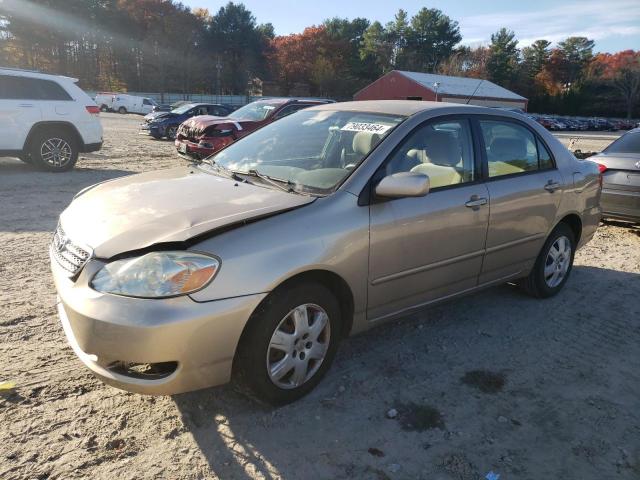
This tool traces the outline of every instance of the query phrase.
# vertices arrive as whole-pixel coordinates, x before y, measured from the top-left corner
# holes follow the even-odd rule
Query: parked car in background
[[[309,107],[334,102],[329,100],[278,98],[256,101],[242,107],[230,114],[227,118],[197,117],[185,122],[179,127],[175,141],[175,145],[179,155],[190,160],[200,160],[218,151],[242,137],[265,125],[298,111]]]
[[[588,158],[599,164],[603,182],[603,188],[601,202],[604,217],[640,222],[640,128],[629,131],[614,141],[599,154]]]
[[[145,115],[151,112],[153,108],[157,103],[152,98],[135,96],[124,94],[117,94],[114,99],[112,105],[112,110],[121,114],[132,113],[141,114]]]
[[[145,117],[145,121],[140,128],[140,133],[148,134],[157,139],[165,137],[171,139],[175,139],[178,126],[183,122],[191,117],[204,115],[216,117],[225,117],[231,113],[227,107],[219,104],[191,103],[187,103],[169,112],[160,112],[153,114],[152,118]]]
[[[570,277],[575,251],[591,239],[600,221],[600,181],[596,163],[577,160],[557,139],[523,115],[483,107],[412,101],[361,101],[318,105],[267,124],[198,165],[127,176],[84,189],[63,212],[50,251],[59,315],[69,342],[83,363],[105,382],[126,390],[150,394],[172,394],[227,382],[233,378],[263,400],[276,404],[294,401],[313,389],[330,367],[342,338],[424,306],[512,280],[536,298],[558,295]],[[281,103],[249,105],[256,121],[267,116],[263,106],[282,107]]]
[[[151,112],[144,117],[147,118],[155,113],[168,112],[177,108],[183,105],[191,103],[196,103],[191,101],[185,100],[177,101],[173,103],[169,104],[162,104],[154,105]]]
[[[102,127],[98,117],[100,110],[97,104],[83,91],[76,84],[78,79],[29,71],[5,68],[0,68],[0,117],[2,124],[0,131],[0,156],[15,156],[25,162],[46,170],[56,172],[70,170],[76,164],[79,152],[91,152],[99,150],[102,146]]]
[[[118,94],[114,92],[98,92],[95,97],[94,100],[99,107],[102,112],[112,111],[113,107],[113,103],[115,98]]]

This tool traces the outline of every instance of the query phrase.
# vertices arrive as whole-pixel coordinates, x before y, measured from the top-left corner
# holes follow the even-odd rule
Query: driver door
[[[430,121],[414,130],[396,150],[379,173],[379,178],[399,172],[409,171],[425,173],[430,177],[430,191],[426,196],[394,199],[376,199],[370,206],[370,253],[368,287],[368,319],[378,320],[443,297],[474,288],[477,284],[482,265],[489,218],[488,190],[481,178],[479,152],[475,149],[469,120],[464,117]]]

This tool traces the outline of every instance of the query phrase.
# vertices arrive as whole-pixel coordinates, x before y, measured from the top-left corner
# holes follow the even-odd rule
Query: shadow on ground
[[[228,386],[173,396],[187,430],[194,437],[213,474],[224,479],[265,478],[424,478],[461,479],[482,478],[490,470],[520,478],[604,478],[616,474],[629,479],[640,466],[640,444],[633,445],[635,408],[640,390],[640,326],[631,319],[640,317],[640,301],[636,295],[620,298],[621,285],[640,292],[640,274],[576,265],[565,291],[550,300],[536,300],[523,295],[515,286],[503,285],[428,309],[345,341],[329,374],[314,392],[296,403],[275,409],[250,401]],[[482,383],[468,381],[480,370],[501,380],[500,388],[484,389]],[[416,416],[426,411],[439,422],[424,422],[425,428],[414,425]],[[618,444],[603,444],[599,435],[604,432]],[[390,408],[398,408],[399,416],[390,420],[386,414]],[[403,414],[408,404],[413,410]]]
[[[2,205],[2,216],[0,216],[0,231],[16,232],[23,231],[54,231],[59,214],[71,201],[76,193],[89,185],[127,175],[133,173],[125,170],[104,170],[78,167],[68,172],[54,173],[39,170],[18,160],[0,158],[0,201]],[[33,218],[36,211],[37,218]]]

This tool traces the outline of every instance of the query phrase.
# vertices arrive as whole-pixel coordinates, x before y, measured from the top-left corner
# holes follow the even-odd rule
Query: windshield
[[[177,114],[181,114],[185,113],[190,109],[196,105],[194,104],[184,104],[172,110],[171,113]]]
[[[259,121],[264,119],[272,113],[282,102],[264,101],[256,101],[242,107],[230,114],[229,117],[238,120],[248,120]]]
[[[615,141],[606,148],[605,147],[604,152],[609,153],[640,153],[640,132],[630,132],[622,136]]]
[[[370,113],[339,111],[314,111],[302,110],[266,126],[232,144],[213,157],[215,163],[231,171],[242,173],[256,172],[288,183],[294,190],[312,193],[328,193],[335,189],[378,143],[397,125],[406,117]]]

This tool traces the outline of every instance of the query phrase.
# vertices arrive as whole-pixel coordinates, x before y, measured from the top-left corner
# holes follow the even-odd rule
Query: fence
[[[223,95],[201,94],[167,93],[133,92],[126,92],[128,95],[151,98],[161,104],[170,104],[179,101],[187,101],[195,103],[202,103],[225,104],[239,107],[260,99],[272,98],[274,97],[239,95]],[[94,98],[97,92],[93,91],[86,92],[90,97]],[[303,98],[301,97],[290,97],[293,98]]]

